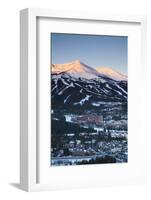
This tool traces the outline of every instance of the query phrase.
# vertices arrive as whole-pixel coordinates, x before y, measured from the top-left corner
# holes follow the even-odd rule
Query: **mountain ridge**
[[[52,74],[56,74],[67,73],[67,74],[76,78],[80,78],[93,79],[98,78],[104,76],[111,79],[118,81],[127,81],[127,76],[117,71],[112,69],[113,68],[105,67],[97,67],[96,69],[92,67],[85,64],[79,60],[76,60],[71,62],[62,64],[52,64],[51,68],[51,72]]]
[[[126,81],[127,80],[127,76],[126,75],[121,73],[117,71],[112,69],[113,68],[105,67],[104,67],[100,66],[102,67],[97,67],[96,70],[97,71],[102,75],[108,76],[109,78],[119,81],[124,81],[125,80]]]
[[[93,79],[98,77],[99,75],[99,74],[96,70],[89,66],[78,60],[74,61],[70,63],[58,64],[53,64],[52,67],[51,73],[54,74],[54,73],[58,74],[63,73],[63,72],[68,74],[76,78],[80,78]]]
[[[79,61],[75,61],[67,64],[63,64],[52,65],[51,82],[51,90],[52,104],[55,108],[62,107],[70,106],[70,108],[81,107],[93,108],[102,105],[102,102],[118,102],[123,104],[127,102],[127,81],[119,80],[112,79],[109,75],[107,76],[98,72],[94,69],[86,65]]]

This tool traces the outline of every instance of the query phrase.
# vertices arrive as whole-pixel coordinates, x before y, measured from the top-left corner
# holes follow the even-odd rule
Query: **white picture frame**
[[[95,13],[80,12],[66,11],[57,11],[46,9],[35,9],[31,8],[25,9],[20,11],[20,182],[21,188],[27,191],[36,191],[43,190],[60,189],[76,187],[93,187],[115,185],[125,185],[130,184],[145,183],[147,178],[146,167],[146,157],[144,154],[143,163],[140,162],[139,173],[133,176],[131,172],[127,179],[123,177],[123,181],[119,179],[115,180],[114,176],[112,181],[107,178],[106,182],[98,182],[95,176],[96,183],[87,183],[86,179],[82,184],[75,183],[77,184],[63,182],[58,185],[57,184],[41,183],[37,180],[40,172],[39,167],[39,161],[38,157],[39,153],[38,136],[37,137],[39,119],[38,116],[38,104],[37,102],[39,97],[38,90],[39,85],[37,75],[37,64],[38,60],[37,55],[37,22],[38,18],[57,19],[66,20],[70,20],[72,23],[72,20],[97,22],[99,27],[99,22],[103,21],[104,22],[117,23],[130,25],[137,24],[139,25],[140,29],[141,38],[139,42],[141,47],[140,72],[137,73],[143,73],[146,69],[146,53],[147,49],[146,47],[147,43],[146,39],[147,25],[146,16],[134,16],[114,15]],[[147,133],[142,133],[140,139],[142,142],[142,147],[144,153],[145,151],[145,146],[143,141],[145,141],[145,134]],[[60,167],[60,172],[62,169]]]

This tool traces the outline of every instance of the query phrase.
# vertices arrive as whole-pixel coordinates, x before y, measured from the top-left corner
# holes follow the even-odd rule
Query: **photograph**
[[[51,104],[50,111],[50,124],[51,128],[50,133],[51,140],[50,149],[50,166],[69,166],[95,164],[105,164],[128,163],[128,36],[116,35],[96,35],[92,34],[58,33],[54,32],[50,34],[50,100]]]

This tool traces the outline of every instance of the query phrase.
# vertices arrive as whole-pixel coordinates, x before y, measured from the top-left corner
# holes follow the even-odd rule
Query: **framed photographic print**
[[[145,183],[147,175],[146,164],[146,139],[145,124],[142,117],[143,113],[141,107],[145,82],[146,70],[146,18],[143,16],[132,16],[104,15],[97,13],[92,13],[60,12],[44,9],[25,9],[20,12],[21,19],[20,24],[21,35],[20,39],[21,45],[20,62],[21,60],[20,81],[20,131],[21,135],[20,144],[20,181],[22,189],[29,191],[48,190],[70,188],[93,187]]]

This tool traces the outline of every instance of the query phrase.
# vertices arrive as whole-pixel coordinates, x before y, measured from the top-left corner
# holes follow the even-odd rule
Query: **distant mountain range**
[[[116,101],[119,102],[127,102],[127,76],[120,73],[110,68],[104,67],[99,67],[95,69],[85,64],[78,60],[69,63],[61,64],[52,64],[51,71],[51,96],[53,106],[63,106],[67,105],[74,106],[90,106],[92,107],[100,105],[100,102],[107,102],[105,101],[112,102]]]

